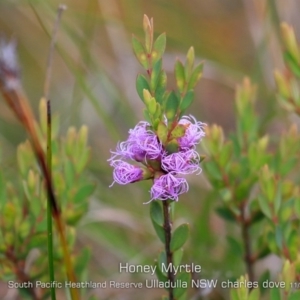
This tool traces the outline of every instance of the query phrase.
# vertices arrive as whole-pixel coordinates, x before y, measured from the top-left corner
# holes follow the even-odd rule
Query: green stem
[[[47,228],[48,236],[47,234],[48,248],[48,258],[49,274],[50,282],[55,282],[54,268],[53,245],[53,235],[52,228],[53,230],[52,219],[52,212],[51,201],[48,196],[47,201]],[[52,157],[51,138],[52,134],[51,125],[51,109],[50,100],[47,100],[47,160],[48,170],[50,174],[51,177],[52,175]],[[55,287],[51,284],[50,292],[52,300],[56,300],[56,298]]]
[[[169,296],[169,300],[174,300],[173,289],[175,277],[173,267],[173,254],[170,248],[171,238],[172,225],[171,216],[171,208],[169,200],[165,200],[167,201],[162,201],[163,203],[163,209],[164,223],[163,227],[165,232],[165,249],[167,261],[168,271],[168,280],[170,281]],[[171,268],[168,266],[172,266]]]

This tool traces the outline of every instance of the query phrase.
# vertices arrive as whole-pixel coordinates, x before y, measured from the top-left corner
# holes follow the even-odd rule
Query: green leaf
[[[144,14],[144,20],[143,24],[145,36],[145,48],[147,53],[150,53],[152,49],[153,41],[153,28],[151,23],[152,23],[148,18],[147,16],[146,19]]]
[[[164,122],[160,121],[158,125],[157,130],[156,132],[159,139],[163,145],[166,143],[167,139],[168,131],[167,127]]]
[[[168,279],[161,271],[158,265],[159,264],[156,264],[156,268],[155,271],[157,276],[159,280],[159,281],[163,282],[167,282],[168,280]]]
[[[28,249],[37,248],[46,248],[47,246],[47,240],[46,227],[44,233],[38,233],[31,236],[30,239],[28,247]]]
[[[187,300],[187,292],[186,292],[179,298],[177,299],[179,300]]]
[[[17,218],[18,212],[17,206],[12,202],[6,202],[1,213],[1,221],[4,222],[0,224],[6,229],[10,229],[11,230],[14,226],[16,218]]]
[[[149,114],[153,119],[153,115],[155,115],[156,109],[157,108],[156,104],[156,100],[155,98],[151,96],[150,92],[148,90],[144,89],[143,92],[144,101],[149,113]]]
[[[188,237],[189,231],[189,226],[186,222],[185,224],[180,225],[174,232],[171,239],[170,248],[172,252],[176,251],[177,250],[183,246],[186,241]]]
[[[173,90],[169,95],[167,99],[166,107],[165,110],[165,114],[169,122],[171,123],[175,117],[178,109],[179,104],[179,100],[177,96]]]
[[[156,107],[155,114],[153,116],[154,120],[155,118],[156,124],[154,127],[154,130],[156,130],[161,119],[162,119],[162,115],[161,113],[162,111],[160,103],[156,102]]]
[[[186,109],[191,105],[194,99],[194,92],[193,90],[189,90],[185,95],[180,104],[180,107],[179,108],[182,115]]]
[[[132,44],[134,52],[138,60],[142,66],[146,69],[148,69],[148,64],[146,51],[145,51],[144,47],[140,41],[133,35],[132,38]]]
[[[26,219],[28,220],[23,220],[23,222],[19,225],[18,230],[18,234],[21,239],[21,240],[25,240],[30,234],[31,236],[31,232],[30,232],[32,228],[31,222],[29,221],[33,221],[28,218]]]
[[[223,188],[219,190],[219,193],[224,203],[226,202],[230,202],[232,199],[232,192],[230,188],[230,187],[226,188]],[[229,209],[227,206],[226,209]]]
[[[263,249],[260,249],[258,254],[257,257],[259,259],[263,258],[269,255],[270,253],[271,255],[271,252],[268,246],[264,246]]]
[[[65,180],[67,187],[71,188],[73,185],[75,175],[75,171],[73,163],[69,160],[65,160],[64,163],[64,170]]]
[[[222,173],[221,175],[220,170],[216,162],[214,161],[209,161],[204,164],[206,165],[204,165],[208,175],[209,175],[210,178],[218,180],[222,180]]]
[[[148,82],[145,76],[140,74],[137,76],[136,83],[136,89],[141,100],[144,102],[143,90],[150,90],[150,87]]]
[[[296,77],[300,78],[300,67],[296,60],[295,59],[290,53],[291,52],[286,51],[284,54],[284,59],[286,63],[292,72]]]
[[[167,34],[163,33],[162,34],[158,36],[158,37],[155,41],[153,47],[152,54],[151,52],[152,60],[153,64],[155,64],[162,56],[165,51],[166,45],[166,35]]]
[[[195,54],[194,53],[194,48],[192,47],[190,47],[187,54],[185,66],[185,77],[187,80],[190,76],[194,65]]]
[[[262,211],[266,217],[267,216],[270,219],[272,219],[272,215],[270,207],[268,201],[264,196],[260,195],[259,194],[258,201],[258,202]]]
[[[179,90],[181,93],[184,89],[186,80],[185,78],[184,67],[181,61],[177,60],[175,64],[175,71],[176,83]]]
[[[162,104],[161,105],[164,103],[165,95],[167,80],[167,76],[165,71],[163,70],[162,69],[159,75],[158,81],[155,92],[155,97],[158,103]]]
[[[158,83],[160,78],[159,77],[161,72],[162,66],[162,61],[160,58],[154,65],[151,73],[150,84],[151,90],[152,92],[156,90]]]
[[[230,300],[240,300],[239,298],[238,291],[237,289],[232,288],[230,291]]]
[[[167,276],[167,273],[164,271],[163,271],[163,267],[164,265],[164,270],[167,269],[165,267],[166,265],[167,267],[167,260],[165,251],[163,251],[165,250],[161,251],[158,257],[158,260],[157,264],[159,268],[161,273],[166,276]]]
[[[85,270],[86,269],[90,259],[91,253],[90,249],[86,248],[84,248],[80,251],[82,252],[76,257],[75,264],[75,273],[80,276]]]
[[[165,148],[166,148],[167,153],[170,154],[178,152],[179,146],[179,145],[176,139],[173,139],[169,142],[168,143]]]
[[[92,194],[95,189],[95,185],[93,184],[87,184],[85,185],[80,187],[80,188],[77,192],[74,198],[74,203],[77,204],[78,204],[85,200]]]
[[[234,213],[229,209],[231,208],[226,207],[222,206],[224,207],[219,207],[215,209],[216,213],[222,218],[227,221],[236,222],[236,217]]]
[[[153,222],[161,226],[163,225],[163,213],[162,208],[160,204],[160,202],[156,201],[152,201],[150,204],[150,215],[152,222]]]
[[[270,282],[270,272],[271,271],[267,270],[259,277],[258,281],[259,285],[263,292],[265,292],[263,291],[267,289],[267,288],[263,286],[263,282],[267,281],[268,279]]]
[[[181,265],[180,264],[183,256],[183,249],[179,249],[173,253],[173,262],[175,266]]]
[[[298,291],[289,296],[288,300],[299,300],[300,298],[300,291]]]
[[[233,237],[227,236],[227,240],[230,247],[230,253],[232,253],[236,256],[234,257],[243,257],[243,249],[240,243],[235,239]]]
[[[177,139],[184,136],[184,135],[186,131],[186,127],[182,124],[177,124],[177,126],[172,130],[171,135],[171,139]]]
[[[181,283],[181,287],[178,287],[174,289],[174,298],[177,299],[179,298],[186,292],[190,282],[191,278],[191,274],[185,272],[178,275],[177,280]]]
[[[87,202],[83,202],[81,206],[76,208],[71,207],[66,209],[64,212],[64,217],[66,221],[67,225],[75,227],[76,226],[78,222],[86,212],[88,208]]]
[[[152,223],[157,235],[162,242],[164,245],[165,243],[165,234],[164,229],[163,227],[152,220]]]
[[[281,300],[280,289],[275,287],[275,288],[270,289],[270,300]]]
[[[200,161],[199,161],[201,164],[202,160],[203,162],[206,157],[205,155],[204,155],[200,155]]]
[[[152,123],[151,118],[147,109],[144,109],[143,111],[144,119],[150,123],[151,125]]]
[[[187,90],[194,89],[194,88],[199,80],[202,76],[203,72],[203,63],[201,63],[193,70],[188,82],[188,85]]]
[[[254,288],[250,293],[249,298],[248,296],[248,300],[260,300],[260,290],[258,288]]]

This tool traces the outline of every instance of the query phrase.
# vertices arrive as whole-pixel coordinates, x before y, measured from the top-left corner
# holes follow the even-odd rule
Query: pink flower
[[[114,181],[111,185],[111,186],[116,182],[119,184],[124,185],[138,181],[143,180],[144,178],[144,174],[143,169],[137,166],[135,166],[121,160],[114,160],[111,164],[114,168],[113,175]]]
[[[161,163],[163,171],[164,170],[167,172],[174,172],[180,174],[191,174],[197,172],[199,172],[196,174],[201,174],[201,169],[199,165],[200,161],[200,159],[199,155],[195,150],[191,149],[190,150],[177,152],[163,157]]]
[[[151,195],[151,201],[156,199],[161,200],[169,200],[167,199],[178,201],[178,196],[183,193],[187,192],[189,187],[187,181],[183,178],[178,177],[180,178],[175,177],[172,173],[168,173],[168,174],[160,176],[159,178],[155,179],[150,191]]]
[[[179,145],[181,149],[190,149],[195,148],[195,147],[201,140],[205,135],[203,128],[206,124],[196,120],[192,115],[188,116],[183,116],[181,120],[180,119],[179,124],[183,124],[186,128],[185,135],[182,137],[178,139]]]

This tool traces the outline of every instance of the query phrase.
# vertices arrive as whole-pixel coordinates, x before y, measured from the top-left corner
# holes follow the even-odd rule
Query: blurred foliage
[[[18,169],[14,183],[7,181],[5,177],[5,172],[1,173],[1,189],[0,209],[1,213],[0,232],[1,255],[0,278],[5,281],[26,282],[37,279],[44,282],[48,281],[47,244],[46,196],[44,189],[44,180],[35,159],[34,153],[28,140],[17,147]],[[88,129],[84,125],[78,131],[74,128],[70,128],[65,138],[58,138],[59,123],[57,114],[53,119],[52,134],[52,151],[53,161],[52,172],[57,193],[63,213],[63,217],[67,225],[67,238],[69,246],[73,249],[76,238],[75,226],[86,212],[88,208],[87,198],[94,192],[95,185],[85,177],[83,171],[88,163],[90,150],[87,146]],[[74,253],[75,268],[78,278],[84,278],[89,255],[89,249],[83,246],[78,253]],[[44,149],[46,151],[46,135],[47,125],[46,100],[40,100],[40,122],[37,126]],[[56,273],[56,278],[61,281],[65,278],[64,269],[59,267],[63,264],[61,247],[58,241],[55,241],[54,264],[55,270],[61,270]],[[22,289],[23,299],[31,299],[32,293],[30,289]],[[49,289],[43,289],[43,295],[38,299],[46,299]],[[30,255],[32,258],[28,261]]]

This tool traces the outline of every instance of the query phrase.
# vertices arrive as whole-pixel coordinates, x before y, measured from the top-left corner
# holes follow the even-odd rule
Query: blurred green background
[[[143,38],[142,23],[143,14],[153,17],[156,35],[167,32],[167,47],[163,65],[168,73],[168,85],[170,89],[175,88],[173,69],[176,58],[183,59],[189,47],[194,46],[198,61],[205,60],[204,75],[196,89],[196,99],[189,111],[198,119],[208,124],[216,123],[222,126],[227,133],[235,127],[233,101],[236,86],[246,74],[258,85],[258,111],[262,115],[268,130],[277,133],[288,119],[278,111],[274,91],[273,70],[282,66],[278,27],[281,20],[289,22],[299,31],[300,24],[297,16],[300,6],[298,0],[212,0],[208,1],[192,0],[84,0],[66,0],[67,9],[63,15],[54,60],[50,94],[53,110],[60,115],[62,125],[61,133],[65,134],[69,126],[89,125],[90,134],[89,140],[92,150],[88,176],[98,185],[90,204],[90,211],[81,222],[77,246],[78,252],[83,245],[89,245],[92,253],[87,279],[94,281],[114,280],[119,281],[140,281],[146,278],[146,274],[119,274],[119,263],[152,264],[162,246],[155,236],[149,217],[149,206],[142,203],[149,200],[150,181],[126,186],[109,186],[112,181],[112,170],[107,162],[111,149],[115,149],[117,141],[126,139],[128,130],[143,118],[142,114],[143,106],[135,90],[135,79],[138,73],[143,71],[134,56],[131,46],[131,34]],[[200,264],[203,270],[200,278],[231,278],[245,273],[243,263],[229,247],[226,238],[227,232],[239,236],[238,230],[221,221],[214,212],[218,198],[203,175],[189,177],[190,192],[182,196],[177,206],[175,223],[189,222],[191,226],[191,236],[185,248],[184,262]],[[6,38],[15,37],[18,42],[18,49],[24,87],[36,112],[42,95],[50,37],[57,8],[61,1],[51,0],[0,0],[0,31]],[[0,100],[0,145],[3,152],[1,166],[10,178],[14,178],[16,171],[16,146],[26,138],[26,134],[10,112],[4,102]],[[163,291],[154,289],[132,290],[119,290],[105,289],[90,291],[101,299],[158,299]],[[190,291],[192,299],[205,299],[205,291]],[[279,113],[280,119],[272,120],[275,112]],[[219,294],[210,299],[223,299]],[[225,297],[225,291],[218,291]]]

